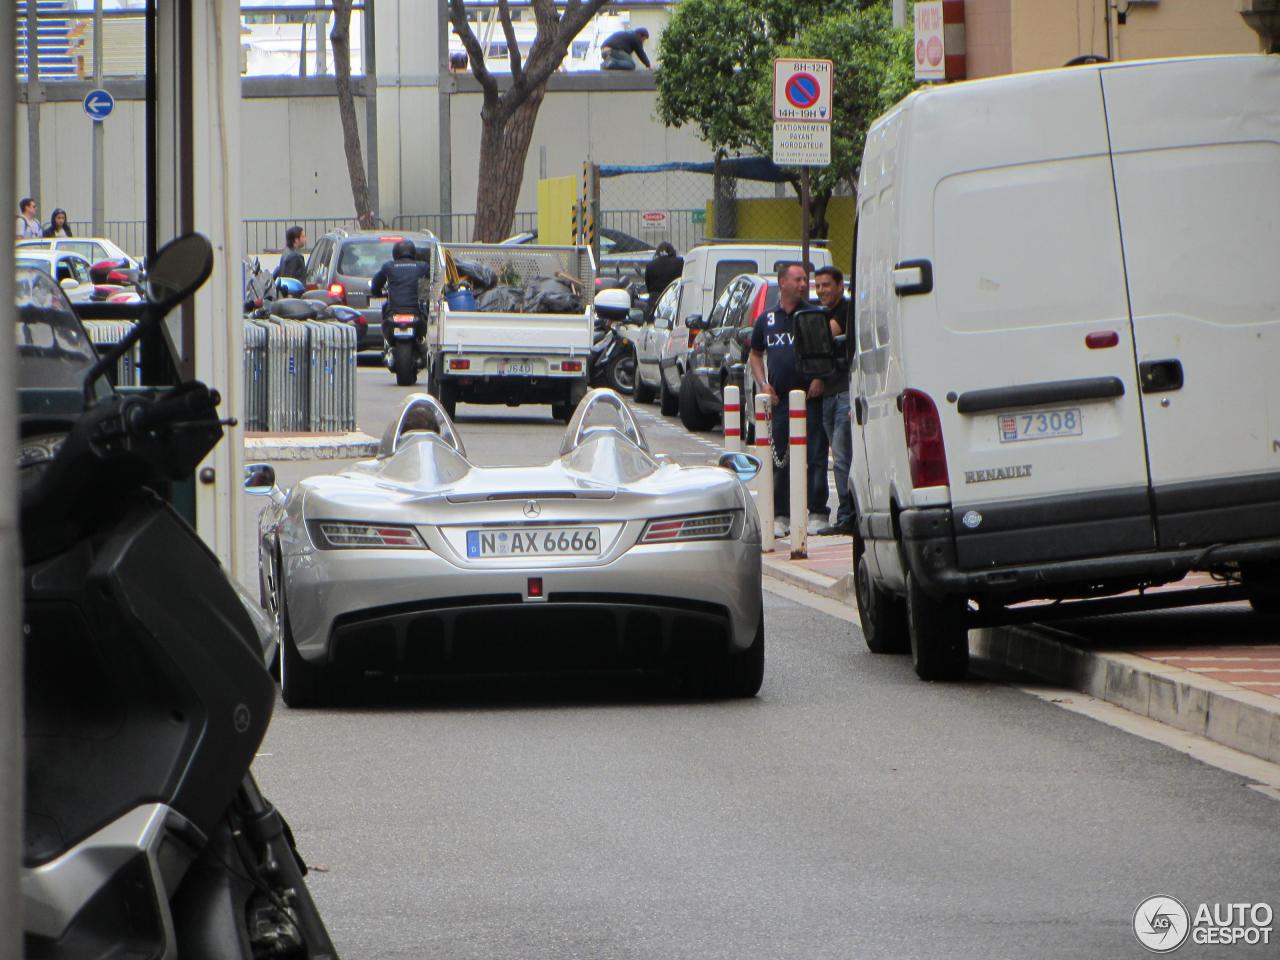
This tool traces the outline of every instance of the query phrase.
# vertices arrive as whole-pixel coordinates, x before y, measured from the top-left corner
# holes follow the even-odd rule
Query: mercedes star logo
[[[541,508],[537,501],[531,500],[525,503],[523,512],[526,517],[531,518],[535,518],[539,516],[541,512]]]

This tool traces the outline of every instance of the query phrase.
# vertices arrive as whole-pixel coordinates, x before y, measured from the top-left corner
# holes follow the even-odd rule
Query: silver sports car
[[[291,706],[318,705],[368,670],[396,674],[535,670],[549,662],[593,669],[631,669],[676,674],[704,695],[752,697],[762,684],[764,657],[759,519],[745,483],[760,464],[745,454],[725,454],[720,466],[684,467],[654,457],[626,404],[612,391],[595,390],[583,400],[568,427],[557,459],[538,467],[479,467],[468,461],[461,438],[441,405],[428,394],[411,394],[383,436],[378,457],[338,474],[310,477],[284,493],[267,465],[246,467],[246,489],[272,497],[259,522],[259,560],[263,600],[278,622],[280,677],[284,701]]]

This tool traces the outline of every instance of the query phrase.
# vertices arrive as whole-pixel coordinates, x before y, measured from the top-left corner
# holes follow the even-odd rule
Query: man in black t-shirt
[[[788,392],[796,389],[805,390],[807,397],[807,434],[817,450],[817,441],[825,439],[822,417],[822,396],[825,386],[820,379],[807,381],[797,372],[794,345],[794,314],[808,304],[808,272],[800,263],[786,263],[778,269],[779,306],[757,318],[752,332],[750,362],[753,375],[758,384],[762,384],[772,406],[771,429],[773,445],[775,536],[787,536],[790,530],[789,472],[788,468],[789,434]],[[817,464],[817,457],[807,457],[807,479],[808,525],[815,530],[826,525],[829,515],[825,447],[822,443],[822,464]],[[767,379],[764,368],[766,355],[768,362]]]
[[[852,451],[852,433],[850,424],[848,345],[853,340],[849,336],[845,349],[838,352],[836,372],[827,379],[823,400],[823,421],[833,460],[838,499],[838,505],[835,523],[818,531],[819,535],[846,535],[854,533],[854,505],[848,482]],[[843,274],[833,266],[824,266],[815,271],[815,287],[818,298],[828,318],[832,337],[848,335],[850,302],[844,293]]]

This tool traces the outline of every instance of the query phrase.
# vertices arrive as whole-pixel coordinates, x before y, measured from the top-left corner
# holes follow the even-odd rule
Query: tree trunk
[[[344,147],[357,220],[362,228],[373,228],[376,220],[370,201],[352,89],[349,32],[351,12],[351,0],[334,0],[334,25],[329,35],[334,55],[335,76],[338,104],[343,133]]]
[[[532,90],[528,97],[507,114],[497,103],[487,103],[482,111],[482,129],[479,168],[486,172],[477,200],[477,214],[473,241],[478,242],[497,243],[509,234],[522,187],[525,164],[538,112],[545,95],[545,83]]]

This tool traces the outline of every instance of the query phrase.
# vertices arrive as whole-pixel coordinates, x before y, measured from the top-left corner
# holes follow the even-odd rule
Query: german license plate
[[[600,529],[596,527],[527,527],[523,528],[490,528],[466,531],[467,555],[469,559],[521,556],[541,557],[550,556],[599,556],[601,543]]]
[[[998,417],[999,438],[1001,443],[1016,442],[1066,436],[1083,436],[1083,425],[1080,407],[1004,414]]]
[[[534,375],[534,364],[530,361],[500,361],[497,368],[497,372],[499,376]]]

